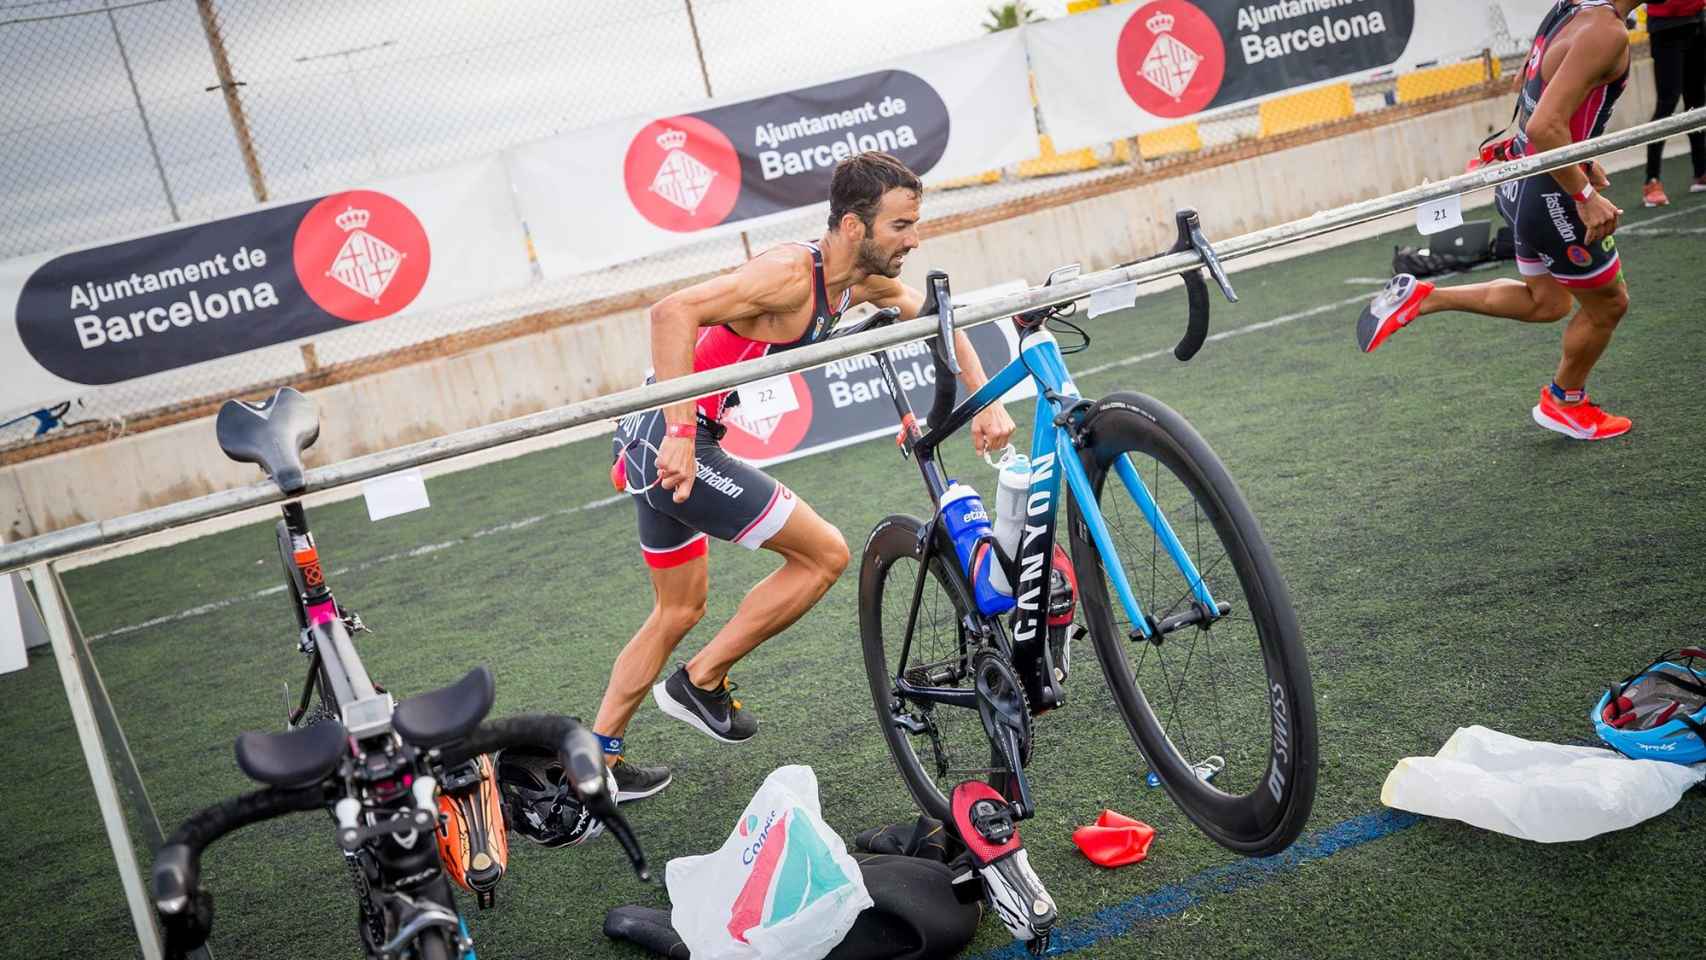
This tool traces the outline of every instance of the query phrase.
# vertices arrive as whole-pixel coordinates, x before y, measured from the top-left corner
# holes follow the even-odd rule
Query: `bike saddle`
[[[486,667],[480,665],[452,685],[408,698],[397,705],[391,719],[393,729],[414,746],[431,749],[461,739],[475,729],[491,708],[495,694],[494,677]]]
[[[306,727],[280,733],[245,732],[236,739],[235,749],[238,766],[254,781],[277,787],[303,787],[322,781],[333,771],[344,750],[346,731],[340,722],[328,720]]]
[[[320,425],[315,404],[298,391],[284,386],[267,400],[256,403],[229,399],[222,406],[216,419],[216,435],[222,451],[233,461],[259,464],[286,495],[300,494],[305,488],[304,469],[300,454],[317,440]]]

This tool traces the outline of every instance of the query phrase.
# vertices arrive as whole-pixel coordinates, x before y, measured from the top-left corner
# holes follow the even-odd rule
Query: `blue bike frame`
[[[1072,432],[1068,428],[1073,410],[1085,406],[1052,334],[1039,330],[1023,333],[1018,356],[923,436],[917,436],[905,395],[899,391],[886,353],[878,355],[906,427],[902,443],[912,434],[911,450],[918,458],[934,498],[939,502],[947,484],[931,455],[942,439],[959,430],[982,410],[1029,377],[1038,389],[1030,458],[1032,477],[1026,500],[1026,520],[1015,565],[1014,587],[1020,610],[1013,628],[1013,641],[1020,646],[1041,637],[1048,604],[1048,569],[1060,475],[1064,476],[1129,621],[1146,640],[1155,638],[1155,626],[1135,597],[1077,452]],[[1194,564],[1128,457],[1123,454],[1115,465],[1116,472],[1183,577],[1190,583],[1194,597],[1209,610],[1219,609]]]

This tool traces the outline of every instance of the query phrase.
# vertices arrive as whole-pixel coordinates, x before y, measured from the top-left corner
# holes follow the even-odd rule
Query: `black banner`
[[[413,302],[426,281],[432,257],[423,225],[406,206],[384,193],[356,190],[62,255],[40,266],[23,285],[16,308],[19,337],[34,360],[54,375],[80,384],[105,385],[259,348],[394,314]]]
[[[834,164],[861,151],[880,150],[895,155],[922,177],[940,161],[949,142],[950,120],[946,102],[928,82],[908,71],[887,70],[648,123],[631,141],[625,159],[624,176],[630,200],[647,221],[670,231],[690,232],[821,202],[826,197]]]
[[[1265,3],[1234,0],[1157,0],[1135,12],[1122,29],[1117,54],[1120,79],[1137,105],[1154,115],[1180,118],[1213,108],[1392,64],[1403,55],[1415,27],[1416,0],[1279,0]]]

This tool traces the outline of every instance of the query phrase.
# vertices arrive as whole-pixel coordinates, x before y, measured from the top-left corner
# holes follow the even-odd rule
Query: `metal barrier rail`
[[[702,396],[760,379],[819,366],[840,359],[923,339],[936,332],[935,318],[927,317],[758,359],[611,394],[314,469],[306,472],[307,492],[326,490],[572,427]],[[1591,140],[1329,211],[1213,244],[1222,261],[1253,254],[1447,198],[1577,163],[1605,154],[1706,127],[1705,107]],[[270,480],[109,520],[92,522],[0,546],[0,573],[253,507],[288,500]],[[1111,286],[1149,282],[1193,269],[1203,262],[1195,252],[1173,254],[1083,275],[1074,281],[1045,288],[1040,287],[954,310],[954,326],[961,329],[1043,306],[1079,299]]]

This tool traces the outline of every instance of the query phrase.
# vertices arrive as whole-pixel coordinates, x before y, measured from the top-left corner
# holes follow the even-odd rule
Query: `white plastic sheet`
[[[1434,757],[1409,757],[1400,761],[1385,781],[1380,799],[1388,806],[1430,816],[1455,819],[1492,831],[1539,842],[1575,841],[1631,826],[1671,809],[1688,788],[1706,778],[1706,764],[1690,767],[1661,761],[1629,759],[1609,750],[1528,741],[1477,725],[1458,729]]]
[[[821,960],[844,938],[860,911],[872,905],[858,864],[847,854],[845,842],[821,820],[816,777],[809,766],[792,765],[779,768],[768,776],[719,850],[703,856],[678,858],[668,861],[665,877],[672,906],[671,923],[697,960]]]

